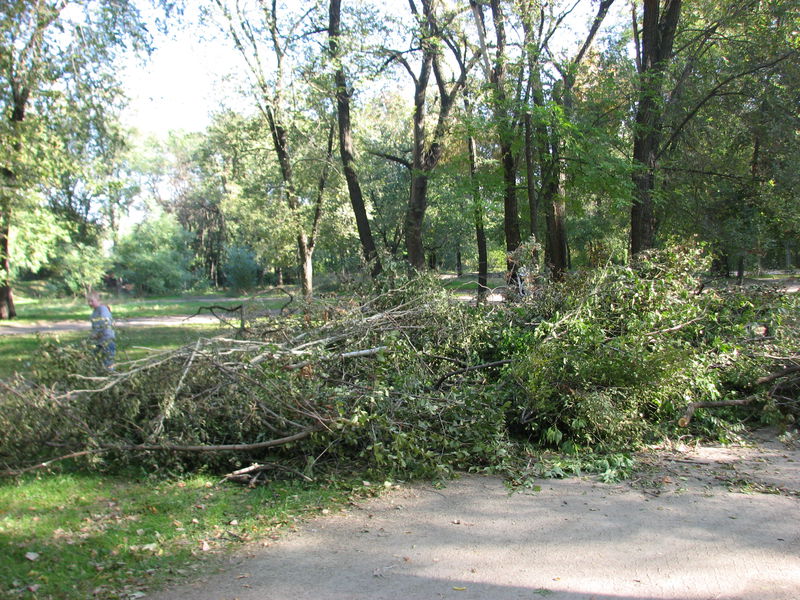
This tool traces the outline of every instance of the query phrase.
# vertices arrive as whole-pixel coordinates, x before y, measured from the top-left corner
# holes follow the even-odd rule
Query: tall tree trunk
[[[483,212],[482,207],[477,202],[474,209],[474,217],[476,236],[476,242],[478,253],[478,293],[477,300],[479,304],[485,299],[489,291],[488,284],[488,257],[487,240],[484,223]],[[476,191],[475,194],[480,193]]]
[[[484,223],[484,211],[477,176],[477,156],[475,138],[470,135],[467,140],[469,157],[470,183],[472,198],[472,209],[475,228],[478,259],[478,284],[477,303],[481,304],[485,299],[488,291],[488,259],[487,242]],[[469,113],[469,101],[465,98],[465,107]]]
[[[664,0],[664,13],[660,13],[661,0],[643,0],[643,19],[641,41],[641,55],[638,59],[639,71],[639,93],[634,130],[633,153],[634,168],[632,178],[634,196],[631,212],[630,246],[632,255],[653,247],[655,242],[656,222],[653,197],[661,138],[662,96],[665,70],[672,53],[674,38],[680,15],[681,0]]]
[[[3,167],[0,171],[0,234],[0,320],[12,319],[17,315],[15,306],[11,281],[10,239],[14,196],[18,184],[17,175],[13,169],[8,167]],[[30,91],[25,87],[17,87],[16,82],[12,87],[12,109],[9,123],[12,134],[16,134],[21,124],[24,120]],[[19,154],[23,149],[18,137],[12,144],[13,154]]]
[[[15,318],[16,313],[10,277],[10,239],[11,205],[10,200],[3,198],[0,207],[0,320]],[[13,173],[3,168],[3,186],[13,190]]]
[[[504,234],[507,254],[510,254],[517,250],[521,243],[517,196],[516,192],[517,182],[517,165],[511,144],[504,139],[500,144],[501,154],[501,160],[503,167],[504,191]],[[518,265],[513,261],[509,260],[507,266],[511,280],[516,278]]]
[[[530,227],[530,236],[539,242],[538,227],[539,213],[538,202],[538,196],[536,192],[536,182],[534,152],[533,129],[532,119],[530,113],[526,113],[524,119],[524,133],[526,177],[526,187],[529,211]]]
[[[442,156],[450,116],[454,102],[466,83],[468,68],[457,44],[445,42],[441,28],[437,22],[434,10],[436,3],[432,0],[422,0],[423,14],[417,13],[415,2],[408,3],[422,25],[420,44],[422,52],[418,75],[413,75],[411,67],[402,55],[396,55],[396,59],[411,73],[414,81],[413,143],[412,152],[412,179],[405,221],[405,237],[408,262],[416,269],[421,270],[426,266],[422,238],[423,225],[427,204],[427,188],[430,175]],[[431,73],[434,77],[439,93],[439,109],[433,133],[428,137],[426,133],[426,94]],[[458,76],[448,81],[442,69],[441,50],[444,46],[450,49],[459,68]]]
[[[339,149],[352,208],[356,219],[356,224],[364,258],[367,264],[371,266],[372,277],[379,275],[382,269],[372,234],[363,196],[355,166],[350,113],[350,96],[348,92],[346,78],[339,54],[339,42],[341,18],[341,0],[330,0],[329,13],[329,51],[334,64],[335,95],[337,104],[337,117],[339,132]]]
[[[311,298],[313,294],[313,248],[304,232],[300,232],[297,238],[297,242],[300,267],[301,289],[303,297],[307,300]]]
[[[405,221],[405,235],[407,259],[411,266],[418,270],[423,270],[425,266],[425,260],[423,242],[423,229],[424,217],[427,206],[427,189],[429,177],[427,173],[421,172],[415,169],[411,184],[409,201]]]
[[[547,159],[547,166],[543,184],[542,198],[546,208],[546,230],[545,261],[554,280],[561,280],[568,267],[567,237],[566,228],[566,208],[563,190],[563,174],[561,168],[558,146],[560,142],[556,141]]]
[[[493,110],[498,134],[504,183],[504,233],[506,249],[508,255],[507,266],[509,281],[516,281],[518,264],[509,257],[521,245],[521,238],[517,197],[517,158],[514,153],[513,147],[518,133],[514,124],[515,111],[509,100],[506,89],[507,69],[505,22],[502,6],[498,0],[491,0],[490,4],[496,39],[496,53],[489,77],[493,95]],[[478,27],[483,27],[481,18]],[[473,1],[473,9],[477,4]]]

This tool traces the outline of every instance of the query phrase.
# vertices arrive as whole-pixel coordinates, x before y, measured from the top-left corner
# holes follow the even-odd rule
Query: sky
[[[128,57],[124,69],[123,83],[131,103],[123,114],[123,122],[145,134],[164,134],[170,130],[201,131],[210,123],[210,113],[220,108],[222,98],[228,101],[233,99],[231,84],[224,80],[233,73],[241,73],[242,69],[234,50],[224,42],[203,40],[196,27],[176,27],[166,35],[158,32],[153,26],[155,51],[148,57]]]
[[[236,91],[241,85],[228,79],[235,75],[241,81],[245,71],[240,58],[230,44],[223,40],[204,40],[198,25],[197,4],[190,3],[185,18],[189,25],[172,28],[168,34],[159,33],[153,26],[155,50],[149,58],[128,57],[123,80],[130,104],[123,114],[123,123],[137,129],[144,135],[164,136],[169,130],[202,131],[210,122],[210,114],[221,109],[224,103],[236,103],[235,108],[243,111],[251,104],[244,98],[237,99]],[[594,3],[583,0],[575,14],[579,22],[588,20],[589,12],[594,10]],[[150,19],[155,19],[155,14],[145,0],[139,0],[143,14]]]

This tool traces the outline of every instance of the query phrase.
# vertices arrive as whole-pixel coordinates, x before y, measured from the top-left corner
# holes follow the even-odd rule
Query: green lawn
[[[341,482],[275,482],[251,489],[220,483],[218,478],[200,475],[180,480],[163,480],[66,473],[36,476],[0,482],[0,598],[19,598],[71,600],[142,597],[148,588],[183,579],[200,570],[206,574],[214,557],[224,550],[251,540],[275,538],[302,518],[343,506],[355,494],[368,493],[372,488]]]
[[[140,598],[146,589],[190,576],[201,568],[206,573],[221,551],[257,538],[275,537],[305,516],[341,507],[362,485],[327,482],[275,482],[254,489],[219,483],[219,478],[200,474],[179,481],[164,473],[149,478],[139,473],[126,477],[71,472],[69,461],[58,465],[55,473],[42,472],[18,478],[0,478],[0,597],[41,599]],[[17,303],[20,324],[73,319],[88,321],[81,331],[38,335],[16,334],[0,335],[0,378],[10,377],[16,370],[23,373],[44,342],[54,339],[63,344],[78,344],[87,337],[89,309],[82,300],[30,300],[22,298]],[[117,326],[118,361],[123,363],[157,351],[187,345],[202,336],[216,336],[231,329],[217,324],[193,324],[189,321],[171,326]],[[240,304],[240,300],[224,301],[221,296],[202,300],[181,298],[110,301],[116,318],[154,317],[195,314],[200,306]],[[278,295],[261,300],[256,309],[279,308],[287,299]]]
[[[169,298],[149,298],[145,299],[124,297],[118,298],[104,296],[103,301],[109,305],[115,318],[127,319],[141,317],[150,317],[184,315],[189,316],[197,313],[201,309],[216,305],[232,308],[242,304],[244,299],[229,300],[224,296],[210,296],[202,298],[194,297],[187,299],[173,297]],[[84,299],[43,299],[21,298],[15,301],[17,312],[16,321],[23,324],[41,321],[66,320],[86,320],[91,312]],[[250,303],[264,309],[278,309],[286,303],[286,295],[275,294],[261,297]]]
[[[69,320],[85,322],[85,330],[78,332],[63,332],[39,334],[0,334],[0,378],[7,378],[15,372],[26,373],[26,365],[46,340],[56,339],[60,343],[69,344],[78,343],[87,337],[89,324],[88,319],[91,311],[83,299],[47,299],[19,298],[16,302],[18,315],[14,322],[20,325],[33,325],[38,323]],[[260,295],[255,299],[229,299],[225,296],[216,295],[200,298],[194,296],[188,299],[176,298],[107,298],[116,319],[151,318],[174,316],[192,316],[202,309],[217,305],[232,308],[247,301],[250,311],[277,310],[287,302],[287,296],[278,293]],[[142,358],[150,350],[161,350],[179,347],[192,342],[202,336],[211,336],[230,331],[229,327],[212,324],[200,324],[187,321],[170,326],[159,325],[147,326],[117,326],[117,361],[124,361]],[[239,313],[231,313],[234,322]],[[211,314],[205,310],[200,314]]]
[[[144,357],[151,351],[163,350],[175,348],[191,343],[200,337],[210,337],[230,330],[211,324],[185,324],[174,326],[154,326],[117,328],[117,361],[122,362]],[[10,377],[15,371],[24,374],[28,371],[27,364],[45,341],[55,340],[64,344],[77,344],[86,339],[87,331],[81,332],[67,332],[54,334],[30,335],[17,334],[11,335],[0,335],[0,378]]]

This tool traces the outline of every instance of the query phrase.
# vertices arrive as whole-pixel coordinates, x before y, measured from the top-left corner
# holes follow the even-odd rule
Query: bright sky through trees
[[[210,113],[237,102],[239,85],[230,79],[241,78],[241,68],[234,50],[222,40],[208,39],[209,29],[199,24],[196,7],[191,7],[181,19],[175,18],[169,22],[169,33],[161,33],[154,24],[151,28],[154,49],[150,57],[126,56],[124,85],[131,102],[123,117],[126,125],[134,127],[144,134],[163,134],[170,130],[201,131],[209,124]],[[152,23],[154,19],[153,10],[142,7],[142,12]]]
[[[175,17],[168,22],[169,30],[165,35],[152,25],[154,51],[149,58],[131,56],[126,58],[126,73],[123,82],[131,103],[124,113],[124,124],[134,127],[144,134],[164,134],[170,130],[201,131],[209,124],[210,114],[230,105],[246,112],[251,103],[241,92],[246,74],[240,57],[227,40],[219,38],[211,25],[201,24],[197,5],[189,5],[181,18]],[[564,27],[564,33],[554,40],[552,46],[557,52],[560,47],[566,51],[581,39],[592,10],[592,5],[578,3]],[[147,2],[142,0],[140,10],[153,24],[157,16]],[[399,16],[407,16],[407,7],[404,3],[395,7]],[[619,11],[609,22],[618,23],[627,16]]]

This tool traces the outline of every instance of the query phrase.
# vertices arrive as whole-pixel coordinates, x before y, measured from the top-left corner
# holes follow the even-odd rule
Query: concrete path
[[[429,600],[440,599],[467,600],[591,600],[799,600],[800,591],[800,452],[773,439],[761,440],[758,448],[702,448],[661,455],[632,482],[608,485],[588,479],[541,480],[541,490],[511,493],[497,477],[465,476],[439,489],[430,485],[405,486],[340,513],[317,518],[279,540],[256,543],[240,555],[227,559],[221,573],[149,596],[155,600]]]

